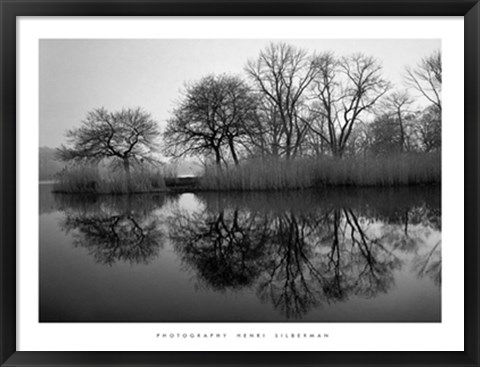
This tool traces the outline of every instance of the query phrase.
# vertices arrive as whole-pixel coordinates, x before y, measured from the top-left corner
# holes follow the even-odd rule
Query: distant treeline
[[[65,163],[62,162],[56,159],[56,149],[47,147],[39,147],[39,181],[51,181],[55,179],[55,175],[59,172],[65,167]]]

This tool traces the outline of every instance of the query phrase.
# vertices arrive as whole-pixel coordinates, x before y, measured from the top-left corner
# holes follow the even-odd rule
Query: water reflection
[[[351,191],[333,193],[271,194],[227,195],[203,194],[199,196],[202,203],[202,209],[192,212],[182,210],[172,213],[168,226],[171,239],[182,260],[195,270],[199,280],[216,290],[253,286],[261,301],[270,303],[288,319],[299,319],[313,308],[326,303],[347,301],[353,295],[371,299],[381,293],[387,293],[395,283],[394,272],[404,265],[406,253],[415,253],[416,272],[419,276],[430,275],[439,284],[440,274],[440,255],[430,260],[434,253],[440,250],[439,242],[429,252],[424,249],[428,236],[439,229],[439,210],[433,210],[425,200],[417,201],[415,206],[411,206],[408,199],[394,209],[384,203],[390,199],[374,191],[375,201],[364,191],[365,197],[352,196]],[[373,205],[377,201],[383,203],[379,208]]]
[[[427,280],[438,289],[441,284],[441,229],[440,190],[436,188],[379,189],[283,192],[279,193],[206,193],[171,196],[160,195],[106,196],[42,195],[48,198],[40,211],[47,214],[60,212],[58,227],[67,236],[71,236],[73,247],[85,249],[96,264],[112,266],[118,263],[128,263],[147,275],[151,271],[175,285],[187,273],[189,282],[172,289],[162,296],[163,303],[175,298],[175,291],[184,294],[194,304],[206,293],[213,300],[215,294],[228,299],[251,294],[257,299],[258,307],[269,306],[277,315],[265,319],[302,320],[320,310],[342,304],[351,305],[353,313],[358,299],[373,300],[391,293],[412,274],[419,280]],[[151,321],[218,321],[214,318],[170,319],[168,314],[156,314],[147,318]],[[236,321],[234,312],[225,308],[222,320]],[[168,266],[179,264],[174,270],[159,265],[163,253],[168,259]],[[429,316],[415,315],[418,320],[430,320]],[[433,313],[439,322],[439,313]],[[433,306],[440,309],[439,301]],[[195,312],[189,309],[188,316]],[[208,307],[208,299],[203,306]]]
[[[164,233],[160,225],[160,219],[152,213],[156,206],[161,205],[163,197],[159,196],[154,197],[136,196],[106,196],[102,197],[69,195],[55,195],[60,207],[64,212],[64,217],[59,227],[67,233],[73,232],[73,246],[86,248],[89,254],[93,256],[98,263],[110,265],[118,261],[127,261],[133,264],[148,263],[157,256],[164,240]]]
[[[181,256],[183,261],[193,266],[197,271],[200,278],[208,286],[221,291],[227,288],[237,288],[251,285],[260,274],[264,266],[266,249],[268,241],[268,234],[265,221],[258,221],[254,216],[235,210],[228,212],[223,210],[212,212],[206,211],[199,213],[192,213],[177,211],[169,218],[169,235]]]
[[[431,278],[437,286],[441,286],[441,268],[442,264],[441,257],[441,241],[439,240],[433,247],[430,251],[426,252],[424,255],[415,257],[414,259],[413,266],[418,276],[421,277],[427,276]]]

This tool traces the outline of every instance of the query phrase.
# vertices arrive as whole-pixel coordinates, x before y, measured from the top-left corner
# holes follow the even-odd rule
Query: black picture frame
[[[480,5],[477,0],[423,0],[419,1],[339,0],[256,0],[170,0],[166,1],[146,0],[141,1],[127,0],[98,1],[80,0],[37,0],[23,1],[1,0],[1,79],[0,170],[1,184],[0,197],[1,217],[0,224],[1,242],[0,251],[1,259],[0,362],[2,366],[92,366],[133,365],[137,366],[196,365],[220,366],[309,365],[340,366],[352,365],[431,366],[435,365],[452,366],[478,366],[480,362],[479,317],[479,264],[478,185],[479,127],[479,65]],[[465,23],[464,39],[465,57],[465,229],[465,350],[461,352],[221,352],[24,352],[16,350],[16,184],[16,18],[20,16],[181,16],[193,16],[371,16],[463,16]]]

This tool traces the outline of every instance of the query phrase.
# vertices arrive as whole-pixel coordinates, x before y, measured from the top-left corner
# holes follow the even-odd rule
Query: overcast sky
[[[40,40],[40,146],[56,147],[65,142],[65,130],[78,126],[89,110],[102,106],[110,110],[139,106],[151,113],[153,118],[163,127],[179,96],[185,82],[193,81],[212,73],[232,73],[242,75],[247,59],[254,59],[271,40]],[[376,57],[383,65],[384,77],[394,83],[396,87],[405,88],[402,84],[405,67],[415,65],[425,56],[441,47],[439,40],[284,40],[290,44],[313,51],[332,51],[339,55],[361,52]]]

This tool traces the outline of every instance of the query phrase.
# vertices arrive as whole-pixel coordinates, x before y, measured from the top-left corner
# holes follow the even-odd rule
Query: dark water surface
[[[52,185],[40,185],[40,321],[139,322],[291,321],[326,322],[424,322],[441,321],[441,215],[440,188],[423,187],[392,189],[345,189],[275,193],[208,193],[175,195],[153,194],[126,196],[88,196],[51,194]]]

